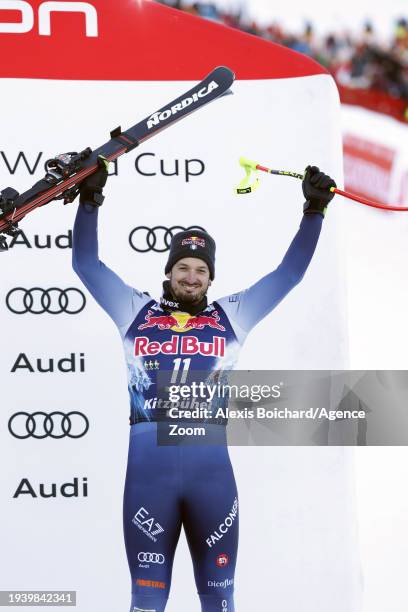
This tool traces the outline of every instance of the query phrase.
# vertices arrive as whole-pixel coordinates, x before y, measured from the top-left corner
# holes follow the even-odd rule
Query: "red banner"
[[[368,140],[354,136],[346,133],[343,138],[344,160],[345,188],[359,195],[375,199],[375,201],[386,204],[390,203],[389,198],[391,182],[391,176],[396,154],[395,150]]]
[[[3,0],[0,4],[0,77],[105,80],[198,80],[217,65],[227,65],[235,71],[238,79],[269,79],[295,77],[327,73],[324,68],[306,56],[259,38],[147,0],[124,2],[116,0],[94,0],[90,2],[54,2],[35,0]]]
[[[400,98],[394,98],[384,92],[366,89],[346,87],[338,83],[337,84],[340,93],[341,103],[360,106],[373,111],[388,115],[404,123],[408,123],[408,102]]]

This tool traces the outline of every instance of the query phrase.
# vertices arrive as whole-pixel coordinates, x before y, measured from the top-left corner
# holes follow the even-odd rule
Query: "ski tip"
[[[235,74],[233,70],[228,67],[224,66],[217,66],[219,67],[215,67],[213,71],[208,76],[212,75],[216,76],[219,78],[231,79],[231,84],[235,79]]]

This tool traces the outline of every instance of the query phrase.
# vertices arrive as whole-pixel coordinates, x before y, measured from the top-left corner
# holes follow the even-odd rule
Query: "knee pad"
[[[215,592],[210,594],[199,594],[201,605],[202,612],[234,612],[234,608],[233,593],[219,593]]]

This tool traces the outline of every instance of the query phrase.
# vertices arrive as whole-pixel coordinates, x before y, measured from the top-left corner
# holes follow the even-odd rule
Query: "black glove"
[[[101,206],[104,200],[104,196],[102,194],[103,188],[107,182],[109,161],[102,156],[98,156],[98,170],[94,173],[86,178],[81,183],[79,187],[80,195],[80,203],[82,204],[87,203],[93,206],[97,207]]]
[[[314,166],[309,166],[305,169],[305,173],[302,185],[303,193],[306,199],[303,210],[305,214],[320,214],[324,216],[326,211],[327,205],[331,201],[335,194],[329,189],[332,187],[337,187],[335,181],[329,176],[320,171],[318,167]]]

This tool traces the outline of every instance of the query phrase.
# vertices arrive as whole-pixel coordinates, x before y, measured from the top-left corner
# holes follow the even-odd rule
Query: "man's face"
[[[208,266],[202,259],[190,257],[180,259],[172,268],[171,272],[167,275],[170,280],[171,291],[176,298],[181,301],[193,304],[200,302],[207,292],[208,288],[211,283],[210,278],[210,274]]]

